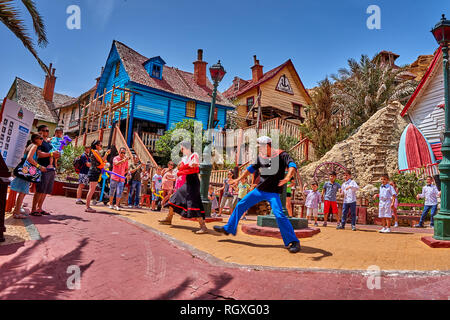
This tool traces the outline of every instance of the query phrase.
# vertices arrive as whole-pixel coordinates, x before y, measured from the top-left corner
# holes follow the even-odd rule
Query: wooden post
[[[6,228],[4,223],[5,219],[5,214],[6,200],[7,190],[9,183],[9,178],[11,175],[3,159],[3,157],[0,157],[0,242],[4,242],[5,240],[4,236],[4,232],[6,232]]]
[[[103,138],[104,130],[105,129],[101,128],[99,130],[99,141],[103,142]]]
[[[83,139],[83,146],[86,146],[87,133],[85,131]]]
[[[109,107],[108,118],[108,122],[107,124],[109,127],[110,125],[113,130],[112,125],[113,121],[111,115],[112,117],[112,103],[109,102]]]
[[[130,105],[128,101],[127,106],[127,111],[126,128],[125,138],[127,141],[128,137],[129,127],[130,109]],[[121,93],[121,98],[122,100],[123,93]],[[131,129],[132,131],[132,128]]]
[[[79,137],[81,137],[83,129],[84,129],[84,109],[85,108],[81,107],[81,112],[79,120],[80,121],[79,126],[80,128],[79,133]]]
[[[306,155],[305,156],[305,160],[308,161],[309,159],[309,141],[307,138],[306,142],[306,146],[305,151]]]

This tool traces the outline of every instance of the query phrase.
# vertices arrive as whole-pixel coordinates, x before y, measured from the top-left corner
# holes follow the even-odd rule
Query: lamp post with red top
[[[441,19],[431,31],[441,48],[443,55],[443,67],[445,99],[445,127],[444,140],[442,148],[443,159],[439,166],[441,183],[441,208],[439,212],[434,218],[435,222],[434,233],[434,239],[450,241],[450,105],[449,100],[450,96],[449,63],[450,25],[450,20],[446,20],[444,13]]]
[[[208,197],[208,190],[210,182],[210,178],[212,169],[211,153],[212,149],[212,131],[214,128],[214,118],[215,106],[217,95],[217,89],[219,84],[222,80],[226,73],[225,69],[221,64],[219,59],[218,63],[210,67],[210,73],[213,84],[212,100],[209,112],[208,130],[207,141],[205,148],[203,152],[203,160],[200,166],[200,173],[201,177],[200,190],[202,201],[205,211],[205,216],[209,217],[211,213],[211,202]]]

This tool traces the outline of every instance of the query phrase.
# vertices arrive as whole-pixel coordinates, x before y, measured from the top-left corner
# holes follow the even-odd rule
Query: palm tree
[[[332,79],[336,81],[333,91],[334,102],[337,109],[347,115],[350,121],[350,131],[358,127],[371,117],[376,112],[391,102],[397,100],[403,103],[407,101],[417,86],[417,82],[413,80],[405,80],[401,78],[406,72],[405,67],[396,68],[391,65],[382,63],[376,58],[371,59],[366,55],[362,55],[359,62],[353,59],[348,59],[348,68],[343,68],[338,71],[338,75],[333,75]]]
[[[335,102],[333,94],[333,85],[328,78],[326,78],[319,82],[319,86],[313,90],[311,95],[312,101],[311,105],[307,106],[305,109],[307,116],[307,120],[304,125],[301,126],[303,132],[310,138],[313,143],[315,152],[317,156],[322,157],[326,152],[330,150],[340,137],[341,133],[341,129],[334,121],[333,115],[337,112],[337,108]]]
[[[49,70],[48,68],[39,57],[35,49],[33,41],[28,33],[28,32],[23,20],[19,16],[19,11],[16,6],[14,0],[0,0],[0,21],[15,34],[18,39],[21,40],[26,49],[28,49],[35,58],[43,70],[49,75]],[[38,45],[41,47],[45,47],[48,43],[44,24],[42,16],[39,13],[36,8],[35,2],[31,0],[21,0],[21,1],[30,15],[33,22],[33,28],[38,39]]]

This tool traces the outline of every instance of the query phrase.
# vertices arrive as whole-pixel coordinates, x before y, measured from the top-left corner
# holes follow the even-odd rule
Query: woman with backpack
[[[102,147],[101,141],[96,140],[92,142],[91,146],[90,161],[91,165],[88,172],[89,184],[89,191],[86,200],[86,208],[85,212],[91,213],[95,213],[97,211],[90,207],[90,203],[92,198],[94,194],[100,178],[100,176],[105,165],[107,156],[110,154],[110,150],[106,151],[102,158],[100,154]]]
[[[21,168],[20,174],[24,174],[23,177],[26,175],[40,175],[39,171],[42,172],[46,172],[46,168],[41,166],[37,162],[37,151],[38,147],[42,145],[43,139],[40,134],[32,134],[31,139],[31,144],[25,149],[24,157],[21,162],[16,169]],[[24,219],[27,217],[20,213],[20,212],[25,195],[29,194],[29,189],[31,181],[25,179],[17,175],[11,183],[10,187],[12,191],[16,191],[18,195],[13,213],[13,218],[18,219]]]
[[[89,186],[89,179],[88,175],[89,169],[91,165],[89,158],[91,150],[91,146],[85,146],[84,153],[79,157],[74,160],[74,169],[79,175],[77,194],[77,199],[76,204],[81,205],[86,204],[82,200],[82,192],[85,186]]]

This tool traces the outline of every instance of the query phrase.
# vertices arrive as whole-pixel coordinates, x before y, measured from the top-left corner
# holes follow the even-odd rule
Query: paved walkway
[[[106,213],[89,214],[83,212],[82,207],[74,205],[72,199],[49,197],[46,208],[53,212],[52,216],[30,218],[39,232],[41,239],[0,246],[0,299],[390,299],[449,299],[450,275],[446,273],[439,274],[425,273],[402,275],[382,275],[378,281],[359,272],[270,270],[251,267],[238,267],[221,261],[148,227],[131,221],[126,218]],[[80,288],[76,290],[68,289],[67,282],[78,267],[81,272]],[[367,282],[376,288],[368,289]]]

